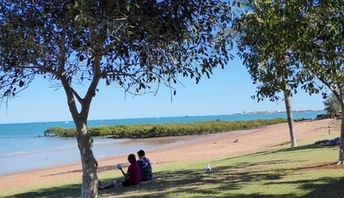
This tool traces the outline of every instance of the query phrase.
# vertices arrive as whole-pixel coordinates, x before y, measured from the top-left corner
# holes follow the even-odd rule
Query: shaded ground
[[[285,147],[289,147],[289,133],[287,124],[279,124],[256,129],[201,136],[196,136],[189,139],[186,143],[180,144],[175,144],[168,147],[160,148],[146,152],[153,163],[153,167],[159,164],[172,164],[178,162],[186,162],[204,160],[210,160],[243,155],[268,150],[272,148]],[[23,189],[27,188],[31,189],[46,185],[52,185],[68,181],[79,181],[81,177],[80,164],[64,166],[34,171],[3,176],[0,176],[0,191],[11,189]],[[176,171],[172,174],[182,174],[178,176],[173,176],[166,172],[159,176],[170,178],[167,180],[160,181],[152,186],[148,185],[148,189],[154,190],[162,188],[166,189],[175,186],[173,192],[178,194],[178,186],[183,189],[188,188],[195,191],[195,197],[202,196],[209,190],[204,189],[204,193],[199,190],[195,185],[189,182],[197,180],[197,181],[216,182],[217,178],[210,179],[213,177],[203,178],[203,171],[195,172]],[[296,123],[296,136],[298,140],[309,139],[321,140],[323,137],[328,136],[328,123],[332,120],[318,120],[316,121],[304,121]],[[231,181],[235,178],[242,178],[239,180],[253,180],[257,177],[265,177],[278,178],[278,174],[268,174],[264,176],[254,172],[249,171],[234,174],[230,173],[218,187],[219,189],[227,187],[236,188],[240,187],[240,182],[232,185],[227,184],[227,180]],[[114,167],[114,164],[126,162],[126,156],[118,156],[120,157],[99,160],[99,172],[110,170]],[[22,194],[29,197],[38,197],[51,196],[61,197],[58,192],[60,188],[49,188],[35,192],[32,194]],[[79,185],[68,186],[68,195],[79,195],[80,189]],[[225,167],[229,172],[241,168],[237,166],[235,167]],[[158,198],[160,193],[156,191]],[[141,192],[140,187],[136,190]],[[328,182],[338,182],[332,180]],[[167,191],[161,193],[167,193],[171,193]],[[311,167],[305,169],[311,169]]]
[[[99,197],[157,197],[229,197],[252,198],[293,198],[291,197],[305,198],[309,197],[316,198],[322,198],[326,197],[337,198],[342,198],[344,194],[344,177],[338,174],[325,176],[317,174],[318,170],[313,169],[309,166],[304,166],[314,159],[312,157],[304,158],[302,153],[307,152],[317,155],[317,154],[334,153],[334,149],[324,151],[321,147],[310,145],[293,150],[285,149],[272,152],[264,152],[247,155],[243,157],[235,157],[211,162],[215,165],[212,174],[206,174],[202,168],[196,168],[188,167],[178,170],[161,171],[156,174],[157,179],[153,182],[148,184],[123,188],[113,188],[99,192]],[[57,188],[52,188],[15,195],[19,198],[34,197],[79,197],[80,191],[80,185],[71,185]],[[306,172],[314,171],[311,177],[305,177],[299,176]],[[332,165],[328,166],[319,165],[323,171],[332,169]],[[293,158],[283,157],[286,153],[290,154]],[[290,168],[295,166],[299,166],[299,168]],[[287,190],[292,185],[293,189]],[[194,167],[199,167],[196,163]],[[340,173],[341,169],[336,172]]]

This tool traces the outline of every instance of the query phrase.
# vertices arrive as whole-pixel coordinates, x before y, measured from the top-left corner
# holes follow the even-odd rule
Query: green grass
[[[232,121],[220,121],[222,120],[214,121],[201,122],[185,123],[163,124],[144,124],[122,125],[103,126],[93,127],[89,127],[88,132],[93,136],[110,136],[114,138],[145,138],[156,137],[175,136],[192,135],[196,135],[216,133],[228,131],[238,130],[242,130],[256,128],[262,126],[269,125],[286,122],[288,120],[281,118],[274,118],[276,119],[260,120]],[[46,130],[44,134],[49,136],[54,135],[60,136],[69,137],[75,136],[76,132],[75,128],[69,128],[53,127]]]
[[[98,192],[100,197],[180,197],[239,197],[243,198],[298,197],[312,197],[319,198],[336,197],[340,198],[344,197],[344,176],[343,169],[320,168],[313,168],[320,165],[336,162],[338,155],[338,147],[322,147],[310,144],[293,149],[285,149],[263,152],[237,157],[208,161],[188,162],[176,164],[167,164],[154,166],[155,177],[162,178],[151,183],[141,186],[137,186],[122,188],[114,188]],[[18,192],[9,196],[9,192],[0,192],[6,197],[79,197],[80,191],[80,183],[71,184],[55,184],[56,187],[43,187],[45,188],[23,192]],[[119,171],[113,171],[101,172],[99,175],[102,181],[109,181],[112,179],[119,179],[120,175]],[[212,165],[214,171],[210,174],[205,174],[203,170],[208,162]]]

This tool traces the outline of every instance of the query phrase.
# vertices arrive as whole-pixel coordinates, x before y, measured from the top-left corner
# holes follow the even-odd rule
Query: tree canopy
[[[83,180],[81,197],[97,197],[97,189],[98,185],[97,168],[98,164],[93,155],[92,148],[93,142],[87,128],[87,123],[91,102],[96,93],[99,82],[103,80],[109,85],[120,85],[126,92],[137,93],[143,90],[150,89],[152,85],[163,84],[171,88],[173,84],[178,83],[178,76],[194,78],[197,83],[205,75],[209,78],[214,67],[224,66],[231,57],[228,52],[228,47],[231,42],[228,29],[232,18],[231,6],[228,1],[214,0],[192,0],[188,1],[178,0],[173,1],[163,0],[55,0],[48,1],[40,0],[22,1],[18,0],[0,0],[0,99],[7,99],[15,96],[20,91],[29,86],[36,76],[40,75],[52,81],[58,82],[64,90],[67,97],[67,103],[76,126],[78,146],[80,151],[83,173]],[[86,93],[82,94],[74,87],[79,84],[86,85]]]
[[[344,75],[343,56],[344,44],[342,31],[344,27],[344,15],[343,11],[344,7],[344,2],[338,1],[332,1],[330,0],[321,2],[313,1],[313,5],[308,8],[308,12],[304,19],[308,22],[303,29],[303,31],[298,40],[298,48],[299,58],[303,64],[304,70],[307,70],[326,86],[336,96],[339,101],[343,101],[343,92],[344,82],[343,73]]]
[[[298,36],[293,32],[302,25],[301,21],[302,15],[300,11],[299,3],[295,1],[248,1],[246,10],[242,12],[241,16],[235,20],[235,27],[239,54],[248,70],[251,76],[253,83],[257,85],[256,93],[255,97],[260,101],[266,98],[275,101],[280,99],[279,93],[282,92],[284,97],[291,138],[291,147],[297,146],[291,108],[291,96],[298,91],[297,89],[300,84],[300,78],[305,78],[307,73],[298,68],[299,61],[296,58],[294,51],[296,47],[294,41]]]
[[[306,80],[313,79],[313,77],[299,67],[300,63],[295,53],[295,51],[299,46],[294,42],[299,39],[301,28],[308,22],[304,20],[304,14],[302,10],[304,8],[304,4],[297,1],[282,1],[248,1],[248,5],[239,18],[236,20],[235,27],[237,35],[239,54],[242,58],[250,74],[254,84],[257,84],[257,91],[256,96],[260,101],[267,97],[272,101],[280,99],[278,93],[285,90],[289,92],[288,95],[292,95],[297,92],[297,87],[301,85]],[[310,89],[311,85],[303,87],[311,93],[317,92],[317,89]]]
[[[249,1],[253,6],[255,13],[247,12],[243,14],[243,21],[239,22],[238,30],[242,30],[247,34],[242,34],[239,41],[240,49],[246,65],[248,65],[251,75],[254,81],[259,83],[257,94],[258,96],[269,97],[275,99],[275,94],[284,84],[279,82],[287,79],[287,85],[295,92],[297,87],[300,86],[311,94],[319,91],[323,87],[318,85],[319,80],[330,90],[340,103],[343,112],[344,109],[343,79],[343,52],[344,2],[328,0],[329,1],[281,1]],[[342,120],[341,135],[341,144],[338,164],[344,164],[344,120]]]
[[[11,97],[23,88],[27,87],[36,75],[44,75],[50,79],[59,79],[64,76],[67,84],[80,83],[87,81],[92,82],[95,76],[105,80],[108,85],[114,82],[118,84],[128,91],[137,92],[142,89],[149,88],[149,82],[159,82],[167,84],[177,82],[177,74],[193,77],[198,81],[203,74],[208,76],[212,73],[212,68],[219,65],[224,66],[230,57],[226,45],[230,41],[225,39],[225,31],[231,18],[230,11],[230,6],[223,2],[210,0],[204,1],[157,1],[153,0],[121,1],[95,0],[79,1],[2,1],[0,8],[0,56],[0,70],[1,74],[0,87],[2,97]],[[94,67],[97,63],[100,67]]]
[[[328,111],[326,112],[332,116],[338,115],[338,113],[339,113],[341,109],[340,104],[337,98],[332,94],[324,101],[324,103],[325,109],[323,110]]]
[[[341,111],[344,111],[344,55],[343,56],[344,48],[344,37],[343,33],[344,25],[344,1],[335,1],[329,0],[327,1],[312,1],[312,3],[305,18],[309,22],[305,26],[303,32],[298,41],[299,47],[298,49],[299,57],[305,70],[309,72],[325,85],[332,93],[335,96],[341,107]],[[344,165],[344,118],[342,115],[341,130],[341,142],[339,152],[339,157],[338,164]]]

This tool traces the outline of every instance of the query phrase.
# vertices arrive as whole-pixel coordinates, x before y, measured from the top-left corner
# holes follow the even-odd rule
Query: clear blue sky
[[[250,97],[255,94],[255,85],[253,85],[249,75],[240,60],[233,60],[224,70],[220,69],[215,70],[211,79],[203,78],[200,83],[196,85],[194,80],[182,79],[184,86],[177,86],[177,94],[171,102],[169,89],[165,87],[161,87],[157,95],[149,94],[138,96],[125,95],[122,89],[113,87],[105,87],[102,81],[99,90],[92,104],[89,119],[139,118],[144,117],[152,117],[208,115],[216,115],[231,114],[240,112],[284,110],[284,101],[275,102],[265,101],[258,103]],[[2,104],[0,110],[0,123],[38,122],[45,121],[59,121],[72,120],[68,109],[65,95],[62,89],[56,90],[50,86],[48,81],[41,79],[36,79],[29,88],[20,93],[17,97],[11,100],[8,105]],[[292,99],[293,110],[318,110],[323,109],[323,100],[321,95],[314,95],[310,96],[302,91],[299,91]]]

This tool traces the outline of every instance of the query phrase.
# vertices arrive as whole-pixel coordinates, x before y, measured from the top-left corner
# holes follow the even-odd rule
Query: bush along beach
[[[124,125],[120,125],[102,126],[92,127],[88,129],[92,136],[108,136],[114,138],[142,138],[161,137],[172,136],[195,135],[218,133],[223,132],[237,130],[242,130],[256,128],[262,126],[269,125],[286,122],[287,120],[283,118],[275,118],[273,119],[269,119],[237,121],[223,121],[219,120],[215,121],[184,123],[162,124],[142,124]],[[69,128],[54,127],[47,129],[44,133],[45,136],[52,136],[71,137],[75,136],[76,132],[74,128]]]

